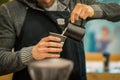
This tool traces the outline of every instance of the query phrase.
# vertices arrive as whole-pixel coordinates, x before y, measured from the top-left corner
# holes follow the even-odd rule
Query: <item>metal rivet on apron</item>
[[[57,21],[58,25],[64,25],[65,23],[65,19],[63,18],[58,18]]]

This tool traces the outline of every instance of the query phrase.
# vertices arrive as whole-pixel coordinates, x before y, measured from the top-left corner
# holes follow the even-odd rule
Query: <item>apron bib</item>
[[[26,47],[35,45],[44,37],[48,36],[49,34],[49,32],[53,32],[61,34],[67,24],[68,24],[70,15],[69,12],[65,11],[62,12],[58,11],[40,11],[34,10],[30,8],[29,8],[23,25],[20,36],[19,37],[16,42],[15,49],[17,51],[21,49],[22,47]],[[68,59],[73,61],[74,63],[74,68],[69,79],[70,80],[86,80],[85,65],[84,49],[83,46],[82,42],[78,42],[69,38],[67,38],[65,42],[63,47],[63,51],[60,54],[62,59],[63,58]],[[22,70],[15,73],[14,72],[13,79],[14,80],[31,80],[28,72],[26,66],[26,68]]]

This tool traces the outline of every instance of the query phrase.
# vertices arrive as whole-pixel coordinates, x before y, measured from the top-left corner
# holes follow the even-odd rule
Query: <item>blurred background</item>
[[[114,22],[108,21],[104,19],[98,19],[96,20],[92,20],[88,22],[87,23],[85,27],[86,27],[86,34],[84,38],[84,44],[86,56],[86,64],[87,74],[88,80],[116,80],[120,80],[120,22]],[[107,3],[114,2],[118,4],[120,4],[120,0],[96,0],[99,2]]]
[[[86,67],[87,71],[88,75],[87,73],[88,80],[114,80],[112,79],[116,80],[120,80],[120,22],[111,22],[106,20],[96,19],[98,20],[94,20],[87,22],[86,27],[86,34],[84,38],[84,43],[86,59]]]
[[[120,22],[113,22],[102,19],[95,19],[97,20],[92,20],[86,23],[86,33],[84,39],[84,43],[86,59],[86,64],[87,74],[88,80],[120,80]],[[118,4],[120,4],[120,0],[96,0],[99,2],[107,3],[114,2]],[[11,80],[12,78],[12,74],[8,74],[10,75],[0,76],[0,80]],[[0,0],[0,5],[8,1],[13,1],[11,0]]]

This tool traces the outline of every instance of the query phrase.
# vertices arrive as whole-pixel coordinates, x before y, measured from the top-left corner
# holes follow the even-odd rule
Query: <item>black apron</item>
[[[35,45],[44,37],[48,36],[49,34],[49,32],[53,32],[61,34],[67,24],[68,24],[69,20],[69,12],[65,11],[64,12],[56,11],[40,11],[34,10],[30,8],[29,8],[23,25],[20,36],[19,37],[16,42],[15,49],[17,51],[21,49],[22,47],[26,47]],[[74,62],[74,68],[70,76],[69,80],[86,80],[85,64],[85,60],[83,44],[84,43],[76,41],[69,38],[68,37],[64,44],[63,49],[63,51],[59,54],[61,54],[61,58],[63,58],[71,60]],[[14,72],[13,79],[14,80],[31,80],[28,72],[26,66],[26,68],[22,70],[15,73]],[[65,20],[65,24],[59,25],[58,26],[59,21],[63,20],[64,18]],[[58,20],[59,19],[61,20]]]

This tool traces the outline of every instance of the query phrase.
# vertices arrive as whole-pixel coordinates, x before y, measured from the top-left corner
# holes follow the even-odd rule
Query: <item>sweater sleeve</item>
[[[14,23],[12,21],[11,14],[10,14],[8,9],[4,6],[1,6],[0,9],[0,75],[2,75],[15,72],[21,70],[25,68],[27,64],[28,64],[32,61],[34,61],[34,59],[32,57],[32,52],[31,54],[32,49],[32,45],[31,47],[26,47],[21,49],[21,50],[14,52],[12,52],[12,48],[14,48],[14,44],[16,39],[16,34],[14,26]]]
[[[94,18],[99,18],[106,19],[112,21],[119,21],[120,19],[120,11],[117,10],[120,10],[120,5],[115,3],[96,3],[89,5],[94,9],[95,13],[93,17]]]

